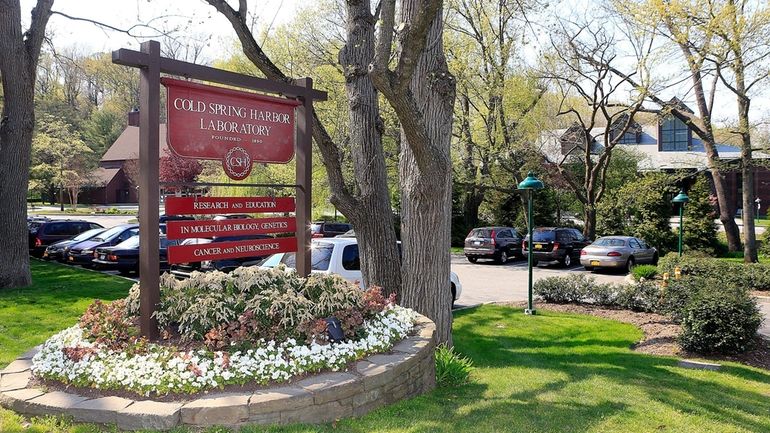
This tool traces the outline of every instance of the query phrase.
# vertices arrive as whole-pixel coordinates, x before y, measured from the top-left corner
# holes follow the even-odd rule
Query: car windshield
[[[115,248],[118,249],[133,249],[138,248],[139,244],[139,236],[134,236],[118,244]]]
[[[311,257],[311,270],[322,271],[328,270],[334,245],[330,243],[317,242],[312,244]],[[281,257],[280,262],[289,268],[296,269],[296,260],[295,253],[286,253]],[[273,267],[278,264],[274,258],[280,255],[274,255],[267,259],[262,265],[266,267]]]
[[[491,229],[482,229],[478,228],[472,230],[468,237],[485,238],[491,238]]]
[[[100,228],[96,229],[92,229],[84,232],[76,236],[71,240],[75,241],[84,241],[89,239],[104,231],[106,229]]]
[[[92,240],[97,241],[102,241],[102,242],[110,240],[116,236],[120,235],[127,228],[124,226],[117,226],[112,228],[108,229]]]
[[[601,246],[618,247],[625,246],[625,240],[617,238],[601,238],[592,243],[596,246]]]
[[[536,229],[533,233],[533,242],[551,242],[555,240],[555,230],[546,230]]]
[[[190,245],[207,244],[212,242],[212,239],[204,238],[190,238],[183,240],[180,245]]]

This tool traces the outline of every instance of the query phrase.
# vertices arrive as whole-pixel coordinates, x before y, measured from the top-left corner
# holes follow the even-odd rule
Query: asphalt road
[[[463,255],[452,255],[451,268],[458,276],[463,287],[462,293],[455,305],[458,307],[475,305],[488,302],[507,301],[527,301],[527,293],[528,273],[526,260],[519,259],[510,261],[502,266],[490,261],[479,260],[476,264],[469,263]],[[623,281],[626,273],[596,272],[586,272],[582,266],[573,266],[565,269],[557,264],[550,265],[540,264],[533,271],[533,277],[534,281],[551,276],[555,276],[576,273],[591,274],[598,282],[619,283]]]
[[[503,265],[498,265],[491,261],[480,261],[475,264],[469,263],[465,257],[460,255],[453,255],[451,263],[452,270],[457,274],[463,287],[462,293],[454,307],[459,308],[491,302],[510,301],[526,301],[528,276],[526,260],[516,260]],[[622,283],[626,276],[624,273],[598,272],[586,272],[582,266],[574,266],[566,269],[556,265],[541,265],[533,269],[533,281],[551,276],[566,275],[573,273],[583,273],[591,275],[599,282],[612,283]],[[770,338],[770,297],[758,298],[765,320],[758,333]]]

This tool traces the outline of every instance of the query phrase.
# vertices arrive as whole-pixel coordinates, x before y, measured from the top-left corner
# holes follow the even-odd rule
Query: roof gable
[[[101,162],[135,160],[139,158],[139,127],[135,126],[127,126],[126,128],[105,153],[100,160]],[[159,131],[159,157],[169,150],[166,143],[166,124],[160,124]]]

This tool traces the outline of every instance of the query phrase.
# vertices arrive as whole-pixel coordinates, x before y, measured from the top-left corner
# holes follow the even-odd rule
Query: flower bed
[[[386,351],[410,332],[417,316],[413,311],[396,305],[391,298],[384,298],[377,288],[364,292],[337,276],[314,276],[304,279],[282,269],[266,270],[241,268],[231,274],[215,273],[194,275],[190,280],[178,281],[170,277],[163,277],[158,317],[165,341],[151,343],[137,337],[138,288],[134,287],[126,300],[107,305],[96,301],[77,324],[59,333],[48,340],[33,360],[32,370],[37,377],[76,386],[107,390],[131,391],[141,394],[193,393],[234,384],[285,382],[299,375],[327,370],[339,371],[350,363],[372,354]],[[329,342],[326,317],[338,318],[345,337],[343,341]]]

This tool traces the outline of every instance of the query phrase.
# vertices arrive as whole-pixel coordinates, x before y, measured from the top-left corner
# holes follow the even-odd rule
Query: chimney
[[[128,113],[128,126],[136,126],[138,127],[140,123],[139,111],[137,109],[133,109],[132,111]]]

